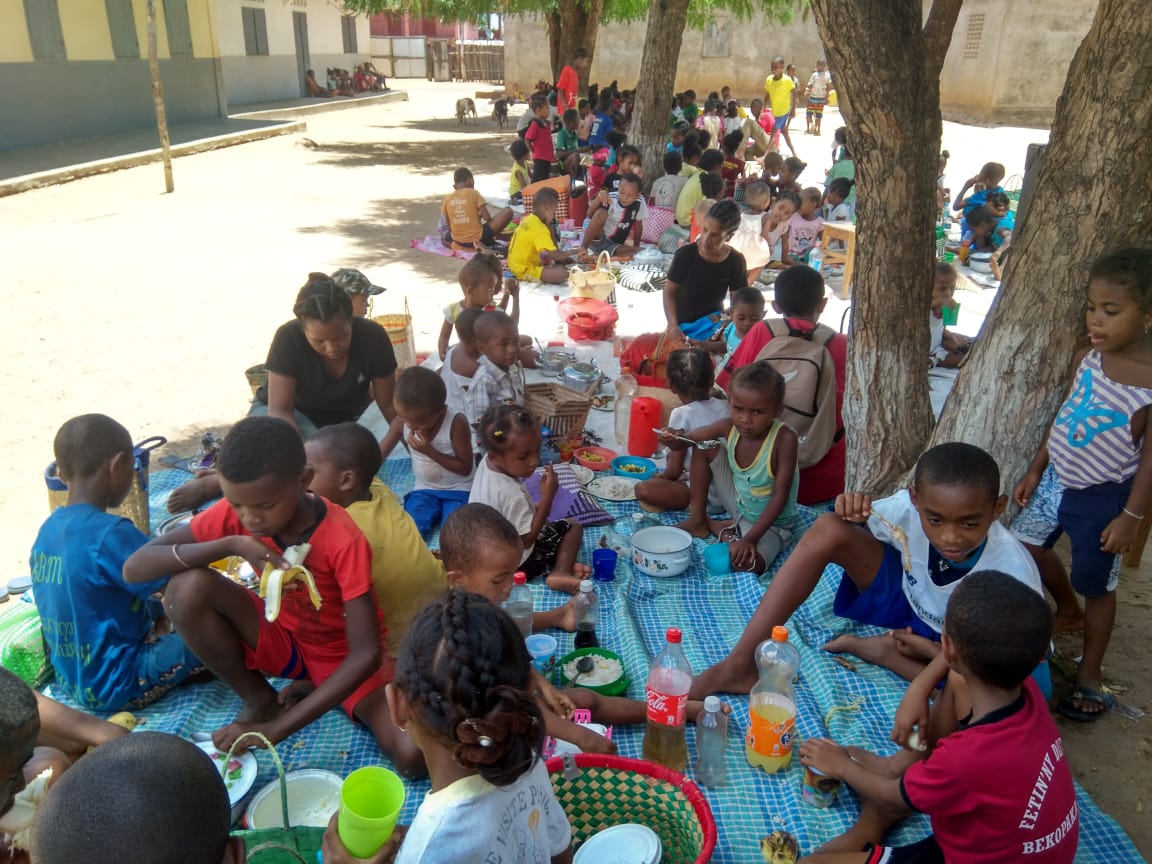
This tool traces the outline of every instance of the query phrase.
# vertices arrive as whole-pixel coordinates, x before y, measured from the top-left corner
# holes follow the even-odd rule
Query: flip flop
[[[1080,722],[1094,722],[1109,710],[1116,704],[1116,697],[1111,693],[1098,691],[1087,687],[1077,687],[1071,695],[1062,699],[1058,706],[1058,712],[1065,717]],[[1094,712],[1088,712],[1076,707],[1076,701],[1094,703],[1102,706],[1102,710]]]

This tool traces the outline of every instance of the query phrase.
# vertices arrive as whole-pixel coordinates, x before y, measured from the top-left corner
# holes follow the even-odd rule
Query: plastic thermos
[[[678,628],[668,628],[665,649],[653,659],[646,685],[647,726],[642,748],[643,758],[682,773],[687,764],[686,719],[686,706],[693,676],[691,667],[681,648],[682,633]]]
[[[661,402],[655,398],[638,396],[632,399],[628,436],[628,451],[630,455],[650,458],[656,451],[658,442],[655,430],[661,424]]]
[[[708,696],[704,703],[704,711],[699,716],[696,726],[696,742],[698,757],[695,773],[696,782],[709,788],[713,788],[723,785],[726,780],[725,754],[727,742],[728,718],[723,711],[723,706],[718,696]]]
[[[531,591],[527,584],[527,578],[525,572],[515,572],[513,582],[513,587],[503,607],[516,623],[524,638],[532,634],[532,625],[534,604]]]
[[[794,743],[796,710],[792,682],[800,667],[799,652],[788,642],[788,629],[777,625],[772,632],[772,638],[758,646],[755,659],[759,670],[759,680],[750,693],[750,724],[746,739],[746,757],[751,765],[763,768],[767,773],[774,773],[787,766],[791,758]]]

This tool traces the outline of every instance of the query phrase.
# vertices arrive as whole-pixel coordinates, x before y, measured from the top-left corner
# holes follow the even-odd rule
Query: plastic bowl
[[[304,769],[286,773],[285,777],[288,793],[288,812],[290,825],[326,828],[331,815],[339,810],[341,789],[343,781],[339,775],[329,771],[317,769]],[[259,791],[252,800],[245,815],[246,828],[253,829],[282,828],[282,822],[279,780],[274,780]]]
[[[591,690],[607,696],[618,696],[627,690],[629,683],[626,673],[623,658],[613,652],[602,648],[594,647],[576,650],[566,655],[558,661],[557,668],[559,669],[561,678],[565,686],[571,686],[571,680],[565,672],[565,665],[584,656],[598,656],[615,660],[619,662],[621,667],[621,676],[616,680],[606,684],[590,685],[582,683],[580,678],[585,676],[578,676],[575,686]]]
[[[652,477],[657,471],[657,466],[652,460],[640,457],[630,456],[619,456],[610,462],[613,475],[632,478],[639,480],[646,480]]]
[[[611,469],[613,460],[618,456],[614,451],[601,447],[583,447],[574,451],[573,456],[578,464],[593,471],[605,471]]]

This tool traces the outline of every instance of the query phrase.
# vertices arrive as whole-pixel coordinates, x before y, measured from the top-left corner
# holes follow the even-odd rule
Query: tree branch
[[[934,0],[922,32],[923,38],[925,71],[930,80],[939,77],[948,49],[963,0]]]

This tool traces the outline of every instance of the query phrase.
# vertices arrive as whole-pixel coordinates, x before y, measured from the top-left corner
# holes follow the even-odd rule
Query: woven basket
[[[563,436],[582,430],[585,426],[591,404],[591,397],[554,382],[541,382],[527,385],[525,392],[525,407],[541,425],[549,428],[554,436]]]
[[[612,756],[580,754],[550,759],[546,762],[555,795],[568,817],[575,842],[580,843],[600,831],[619,824],[634,823],[645,825],[658,835],[663,845],[663,864],[703,864],[711,859],[716,840],[716,827],[709,804],[697,786],[682,775],[646,761]]]
[[[417,365],[412,316],[405,296],[403,313],[389,314],[373,317],[372,320],[384,328],[388,335],[392,345],[397,365],[397,371]]]
[[[167,439],[161,436],[154,436],[135,444],[134,481],[126,497],[119,507],[109,510],[110,513],[127,518],[145,535],[150,535],[150,512],[148,496],[150,456],[151,451],[167,443]],[[50,512],[67,503],[68,489],[57,473],[57,465],[54,460],[46,467],[44,474]]]
[[[266,386],[268,382],[268,371],[266,365],[262,363],[252,366],[245,370],[245,375],[252,392],[254,399],[258,394],[260,388]]]

